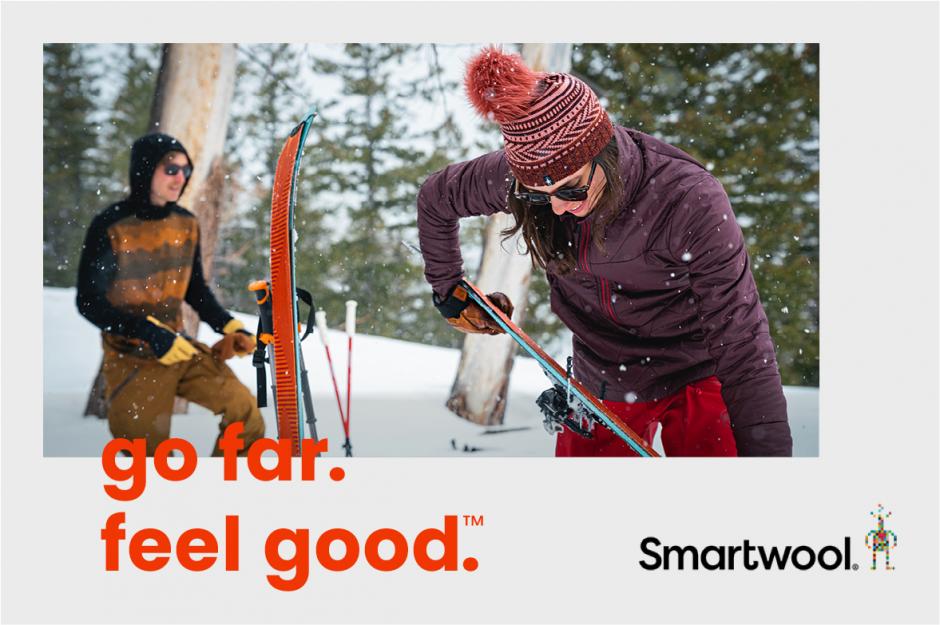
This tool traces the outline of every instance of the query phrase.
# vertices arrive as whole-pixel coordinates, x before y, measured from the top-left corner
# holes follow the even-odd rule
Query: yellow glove
[[[161,322],[153,316],[148,316],[147,320],[156,326],[172,335],[173,339],[169,346],[164,348],[161,354],[159,345],[151,345],[158,357],[158,362],[167,366],[182,362],[188,361],[197,353],[197,349],[185,338],[178,333],[169,326]],[[167,335],[167,339],[171,338]]]
[[[190,360],[198,351],[191,343],[181,336],[177,336],[174,341],[170,349],[162,356],[157,359],[162,365],[171,365]]]
[[[223,329],[222,333],[226,335],[231,334],[239,330],[245,330],[244,324],[240,320],[233,318],[227,322]]]

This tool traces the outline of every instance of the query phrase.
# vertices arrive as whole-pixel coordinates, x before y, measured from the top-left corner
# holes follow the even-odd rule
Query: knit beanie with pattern
[[[464,85],[472,105],[483,117],[499,124],[504,139],[506,156],[513,174],[525,186],[550,186],[574,173],[598,155],[613,135],[613,127],[607,114],[600,104],[596,95],[584,82],[568,74],[533,72],[518,55],[508,54],[494,47],[483,50],[468,62]]]

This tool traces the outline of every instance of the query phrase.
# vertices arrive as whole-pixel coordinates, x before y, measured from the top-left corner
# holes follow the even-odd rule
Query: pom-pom
[[[503,124],[516,120],[527,114],[529,106],[536,95],[535,90],[541,74],[530,70],[518,55],[506,53],[493,46],[483,50],[468,62],[465,78],[465,87],[471,103],[482,117]]]

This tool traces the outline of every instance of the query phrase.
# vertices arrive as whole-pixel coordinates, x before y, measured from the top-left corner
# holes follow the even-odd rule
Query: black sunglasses
[[[552,197],[556,197],[564,201],[583,201],[587,199],[597,164],[594,160],[592,164],[588,181],[584,186],[576,187],[564,187],[559,189],[552,193],[548,193],[531,191],[517,191],[518,188],[524,188],[519,185],[517,181],[513,180],[513,193],[514,197],[530,204],[549,204]]]
[[[175,164],[168,164],[163,167],[164,173],[168,176],[174,176],[182,170],[184,177],[188,179],[191,176],[193,169],[191,166],[187,165],[184,166]]]

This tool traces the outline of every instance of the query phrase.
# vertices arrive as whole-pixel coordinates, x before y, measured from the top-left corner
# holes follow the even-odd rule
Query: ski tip
[[[295,126],[290,133],[291,138],[292,137],[303,129],[305,134],[301,135],[305,138],[310,125],[311,125],[313,120],[318,114],[314,104],[308,111],[300,123]],[[301,142],[303,144],[303,138]]]

